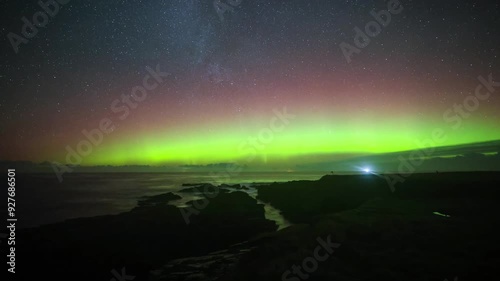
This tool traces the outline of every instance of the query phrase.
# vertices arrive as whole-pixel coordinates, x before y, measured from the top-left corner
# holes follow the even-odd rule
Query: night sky
[[[66,164],[67,146],[77,150],[78,143],[87,139],[81,132],[99,128],[102,119],[112,121],[98,146],[93,144],[90,154],[82,156],[82,165],[168,164],[183,165],[199,165],[222,162],[252,161],[254,165],[288,165],[334,157],[403,151],[418,148],[418,142],[431,137],[435,128],[443,128],[447,138],[436,145],[443,146],[473,143],[500,139],[500,87],[493,92],[458,119],[453,106],[463,104],[481,83],[478,77],[500,81],[499,49],[500,3],[491,1],[401,1],[402,11],[391,16],[391,21],[358,53],[354,53],[349,64],[340,47],[343,41],[354,47],[355,27],[361,28],[374,19],[370,12],[388,9],[388,1],[244,0],[219,16],[212,0],[88,1],[73,0],[62,6],[34,36],[19,44],[17,54],[9,40],[10,31],[20,37],[24,16],[31,21],[35,12],[44,10],[34,1],[2,1],[2,35],[0,75],[0,133],[1,137],[0,160],[56,161]],[[130,105],[124,102],[156,67],[164,74],[160,78],[147,80],[152,84],[159,84],[141,100]],[[292,117],[284,122],[275,114],[285,109]],[[270,124],[278,118],[279,131]],[[480,91],[484,96],[488,91],[485,85]]]

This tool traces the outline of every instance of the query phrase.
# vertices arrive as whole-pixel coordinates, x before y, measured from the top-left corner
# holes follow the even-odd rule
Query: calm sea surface
[[[138,199],[143,196],[149,196],[169,192],[173,192],[183,197],[182,199],[171,203],[177,206],[185,206],[186,201],[201,198],[201,194],[194,194],[176,193],[183,188],[182,183],[199,183],[214,182],[214,178],[208,173],[116,173],[103,174],[96,173],[92,174],[66,174],[62,183],[58,182],[53,174],[17,174],[17,192],[16,199],[19,224],[22,227],[29,227],[63,221],[70,218],[87,217],[109,214],[115,214],[128,211],[135,207]],[[251,188],[246,193],[255,198],[257,190],[251,187],[253,183],[261,183],[284,182],[294,180],[317,180],[326,173],[300,173],[268,172],[266,173],[243,173],[224,179],[218,179],[217,183],[241,184]],[[279,211],[269,205],[265,205],[266,217],[277,222],[281,228],[287,226],[288,222],[281,216]]]

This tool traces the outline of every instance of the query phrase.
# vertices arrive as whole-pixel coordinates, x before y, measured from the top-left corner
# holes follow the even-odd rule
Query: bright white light
[[[371,169],[369,168],[363,168],[363,171],[366,173],[371,173]]]

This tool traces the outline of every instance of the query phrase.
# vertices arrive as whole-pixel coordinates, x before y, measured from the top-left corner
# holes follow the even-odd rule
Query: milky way
[[[73,1],[60,6],[58,11],[36,35],[19,44],[17,54],[9,39],[9,32],[22,36],[23,17],[32,20],[34,14],[42,9],[36,2],[3,4],[2,45],[0,73],[1,159],[10,160],[51,161],[67,162],[68,149],[77,151],[82,141],[92,142],[81,131],[101,130],[102,137],[95,140],[88,155],[81,155],[83,165],[164,164],[202,164],[251,160],[256,165],[278,163],[294,164],[325,156],[384,153],[418,148],[420,141],[429,137],[435,128],[443,128],[447,137],[439,146],[472,143],[500,139],[500,90],[496,85],[486,99],[472,98],[479,84],[483,95],[490,90],[478,78],[500,81],[499,50],[500,4],[471,1],[400,1],[401,9],[363,49],[355,45],[356,27],[363,31],[368,23],[374,20],[373,13],[388,9],[388,1],[268,1],[244,0],[219,16],[212,0],[138,1]],[[145,88],[144,79],[152,86],[139,102],[130,96],[141,87]],[[343,42],[359,49],[348,61],[340,46]],[[169,74],[156,79],[150,70]],[[102,120],[108,120],[106,133],[100,129]],[[283,119],[283,110],[293,117]]]

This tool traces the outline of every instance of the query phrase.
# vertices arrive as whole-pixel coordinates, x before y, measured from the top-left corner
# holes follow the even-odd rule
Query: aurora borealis
[[[477,78],[492,75],[494,81],[500,81],[498,33],[500,4],[460,1],[438,3],[431,1],[400,1],[405,9],[348,64],[339,45],[343,42],[353,42],[355,26],[363,26],[372,19],[369,12],[385,9],[387,1],[244,1],[221,21],[211,1],[192,0],[154,1],[110,1],[95,3],[70,1],[26,44],[21,44],[17,55],[6,38],[2,46],[0,113],[2,117],[0,155],[2,160],[55,161],[66,164],[67,146],[76,150],[79,142],[87,139],[81,130],[95,130],[103,119],[111,119],[113,130],[82,159],[81,165],[202,165],[224,162],[237,162],[257,166],[278,166],[288,169],[298,164],[359,155],[369,155],[418,149],[422,141],[429,138],[435,128],[442,128],[447,138],[436,147],[500,140],[500,87],[479,103],[456,128],[442,116],[445,112],[463,103],[481,83]],[[130,97],[132,89],[143,84],[144,77],[151,74],[145,68],[156,66],[168,74],[143,100],[130,105],[127,117],[115,107],[124,105],[123,96]],[[5,3],[2,36],[21,30],[23,16],[33,14],[39,8],[33,3]],[[285,109],[293,118],[277,121],[280,129],[274,130],[269,122]]]

